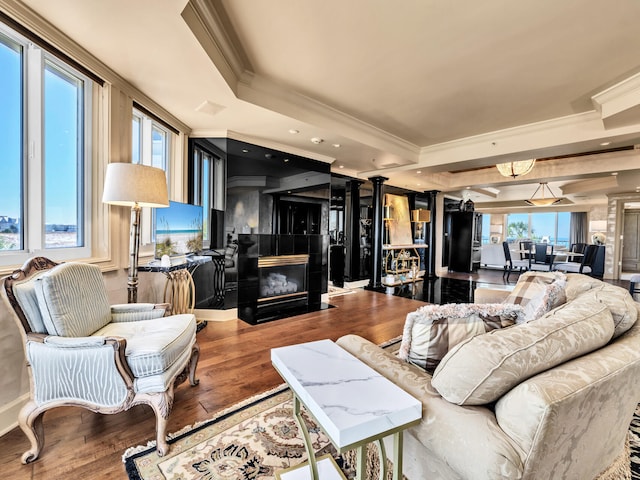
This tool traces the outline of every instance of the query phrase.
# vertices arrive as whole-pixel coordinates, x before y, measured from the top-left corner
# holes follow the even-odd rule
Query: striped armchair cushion
[[[170,368],[185,352],[190,350],[195,340],[196,328],[195,317],[191,314],[182,314],[153,320],[146,320],[134,322],[110,323],[94,334],[98,336],[111,337],[124,337],[127,341],[125,354],[127,362],[134,376],[139,379],[145,377],[161,374]]]
[[[101,271],[96,265],[69,262],[58,265],[38,277],[35,282],[35,290],[43,322],[49,334],[70,337],[88,336],[104,326],[111,321],[111,312]]]

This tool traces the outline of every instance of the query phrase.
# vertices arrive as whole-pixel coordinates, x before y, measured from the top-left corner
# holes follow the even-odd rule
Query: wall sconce
[[[383,244],[391,244],[390,235],[390,222],[393,221],[392,212],[392,205],[384,205],[383,210],[383,217],[385,229],[385,237],[383,240]]]

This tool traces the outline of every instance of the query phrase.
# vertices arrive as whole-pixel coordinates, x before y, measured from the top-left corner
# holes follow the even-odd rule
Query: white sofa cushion
[[[433,372],[446,353],[454,346],[464,340],[476,335],[482,334],[494,329],[514,325],[523,309],[519,305],[503,304],[446,304],[444,305],[427,305],[407,314],[404,326],[401,346],[399,352],[399,358],[410,362],[429,372]]]
[[[161,374],[172,366],[175,362],[186,350],[190,350],[195,338],[196,326],[195,317],[191,314],[182,314],[151,320],[117,323],[111,323],[96,332],[95,336],[114,337],[121,337],[127,340],[125,355],[129,366],[134,376],[140,378]]]
[[[432,384],[446,400],[461,405],[481,405],[493,402],[519,383],[536,374],[601,347],[613,337],[614,323],[610,312],[606,305],[593,298],[582,300],[569,303],[555,309],[536,321],[487,333],[462,342],[453,348],[443,359],[433,374]]]

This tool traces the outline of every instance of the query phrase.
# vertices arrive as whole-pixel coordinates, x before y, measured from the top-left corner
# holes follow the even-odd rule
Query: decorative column
[[[383,209],[384,203],[383,188],[383,184],[388,178],[380,176],[368,178],[372,183],[373,187],[372,208],[373,206],[372,232],[371,273],[370,278],[370,282],[367,288],[373,290],[380,290],[384,288],[381,282],[382,274],[382,256],[383,234]]]
[[[436,262],[436,224],[437,220],[436,211],[436,197],[439,192],[435,190],[423,192],[428,195],[428,202],[430,213],[430,222],[424,226],[427,230],[425,240],[428,246],[425,259],[425,278],[435,278],[436,276],[435,266]]]
[[[347,278],[352,281],[359,279],[360,271],[360,187],[364,182],[360,180],[349,180],[346,185],[345,194],[345,242],[346,250],[345,273]]]

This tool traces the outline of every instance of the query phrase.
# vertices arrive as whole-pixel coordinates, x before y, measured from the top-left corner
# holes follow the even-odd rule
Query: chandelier
[[[555,196],[546,182],[543,182],[538,185],[538,187],[530,199],[525,201],[528,205],[537,206],[550,206],[559,203],[562,199]],[[538,192],[542,188],[541,194],[541,198],[534,198]],[[550,197],[545,197],[545,190],[548,190]]]
[[[498,164],[496,166],[498,170],[503,176],[508,177],[512,177],[514,178],[518,176],[525,175],[531,172],[535,164],[536,159],[531,159],[527,160],[517,161]]]

